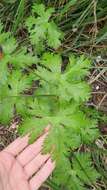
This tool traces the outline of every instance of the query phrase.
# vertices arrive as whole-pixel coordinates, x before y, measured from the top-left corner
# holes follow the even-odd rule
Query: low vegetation
[[[97,189],[95,190],[106,189],[107,185],[106,164],[106,119],[106,112],[101,105],[106,101],[106,93],[102,96],[98,96],[101,102],[97,103],[97,88],[100,88],[100,84],[104,84],[104,92],[106,84],[106,58],[103,58],[106,47],[105,43],[107,35],[105,22],[106,18],[105,10],[107,9],[105,0],[101,3],[98,1],[80,0],[78,3],[76,0],[66,1],[38,1],[38,3],[23,0],[17,1],[14,0],[7,3],[4,0],[1,4],[0,17],[1,17],[0,30],[0,63],[1,67],[0,72],[0,123],[4,126],[10,125],[12,121],[15,117],[19,117],[18,128],[18,134],[23,135],[29,132],[31,133],[30,144],[42,133],[46,125],[50,125],[50,131],[48,136],[45,141],[42,153],[51,152],[53,158],[56,162],[56,168],[51,179],[47,180],[47,185],[56,190],[61,189],[74,190]],[[10,8],[12,9],[7,21],[4,13],[7,9],[7,14]],[[99,45],[101,47],[99,56]],[[102,50],[102,45],[105,48]]]

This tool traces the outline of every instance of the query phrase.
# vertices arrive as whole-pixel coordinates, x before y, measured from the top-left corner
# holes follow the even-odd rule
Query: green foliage
[[[65,185],[69,189],[77,189],[83,189],[84,183],[89,183],[88,179],[83,177],[82,181],[76,176],[74,164],[74,172],[71,168],[71,165],[69,160],[69,156],[70,150],[74,150],[80,147],[81,144],[89,144],[95,140],[98,136],[97,121],[94,119],[87,118],[83,111],[81,110],[81,106],[89,97],[90,89],[88,85],[83,80],[87,73],[90,66],[90,61],[82,56],[78,58],[71,56],[68,64],[64,72],[61,72],[61,67],[62,63],[61,56],[57,54],[49,53],[45,53],[42,57],[38,66],[37,64],[37,70],[35,70],[35,74],[38,78],[40,82],[39,86],[35,93],[35,97],[29,99],[30,107],[28,108],[28,112],[31,117],[25,119],[21,125],[20,130],[21,133],[26,133],[32,130],[31,141],[36,137],[41,134],[46,125],[50,124],[51,126],[49,135],[45,142],[44,147],[44,152],[52,152],[53,158],[56,160],[57,166],[53,179],[58,185]],[[88,170],[90,171],[89,176],[93,174],[92,179],[93,177],[93,184],[98,176],[97,172],[91,169],[89,164],[87,162],[86,169],[86,173]],[[77,172],[81,172],[84,177],[84,171],[78,169]],[[84,156],[84,160],[89,158]]]
[[[19,106],[22,111],[24,114],[24,109],[23,105],[25,104],[26,99],[24,98],[20,98],[21,94],[24,91],[30,87],[32,80],[32,76],[33,75],[24,73],[23,70],[29,66],[33,63],[35,63],[37,59],[36,57],[32,57],[31,55],[27,53],[26,49],[20,49],[20,51],[17,50],[18,46],[18,44],[14,38],[10,36],[12,35],[9,33],[2,32],[3,28],[1,23],[0,26],[0,43],[2,47],[3,51],[3,58],[1,58],[0,63],[1,68],[0,71],[0,121],[7,124],[12,118],[13,117],[14,109],[15,105],[18,113],[19,113]]]
[[[45,51],[46,46],[55,49],[61,45],[61,33],[57,28],[55,24],[51,19],[51,15],[53,12],[53,8],[46,9],[43,4],[34,4],[32,11],[32,16],[27,19],[26,24],[28,29],[30,42],[35,51],[32,54],[28,53],[26,48],[20,47],[18,43],[11,35],[12,34],[3,32],[3,28],[0,24],[0,43],[3,49],[3,56],[0,61],[1,66],[0,75],[0,122],[3,124],[7,124],[10,122],[14,115],[18,114],[22,117],[22,121],[20,125],[19,132],[21,134],[31,133],[31,137],[30,141],[33,142],[43,131],[48,124],[51,125],[49,134],[45,141],[43,151],[44,153],[48,152],[52,152],[52,158],[56,160],[56,169],[53,175],[54,182],[61,188],[65,188],[69,190],[85,189],[85,184],[94,186],[96,180],[99,176],[96,171],[91,165],[91,159],[89,154],[85,153],[82,154],[78,153],[70,160],[71,153],[82,145],[87,145],[94,141],[99,135],[97,127],[97,120],[87,116],[87,114],[83,111],[82,107],[89,98],[90,96],[90,88],[85,79],[91,66],[91,62],[83,56],[77,57],[70,55],[68,63],[64,71],[62,73],[62,67],[63,61],[61,55]],[[27,92],[32,89],[32,84],[39,82],[39,84],[34,87],[32,95]],[[40,56],[34,56],[37,52]],[[32,68],[35,64],[36,67]]]
[[[91,156],[89,153],[74,153],[71,164],[70,164],[66,158],[64,159],[62,164],[60,166],[59,164],[60,170],[60,174],[59,171],[59,167],[55,172],[53,178],[54,178],[54,182],[56,182],[56,184],[59,184],[59,174],[60,176],[61,183],[63,188],[66,188],[66,186],[68,190],[74,190],[78,189],[79,190],[83,190],[88,189],[82,184],[89,185],[94,185],[95,180],[99,177],[99,175],[96,171],[92,165]]]
[[[45,46],[45,43],[50,47],[55,49],[59,47],[61,44],[61,40],[60,42],[61,36],[62,36],[60,31],[58,29],[56,25],[50,18],[55,9],[51,8],[50,8],[46,10],[45,6],[42,4],[34,4],[32,8],[32,16],[29,17],[26,22],[26,26],[27,26],[29,34],[30,34],[30,39],[32,44],[36,46],[36,52],[38,49],[38,52],[44,50]]]
[[[19,3],[15,17],[13,25],[12,31],[14,34],[17,30],[17,29],[19,26],[21,19],[23,19],[24,15],[25,11],[24,13],[26,2],[25,0],[20,0]]]

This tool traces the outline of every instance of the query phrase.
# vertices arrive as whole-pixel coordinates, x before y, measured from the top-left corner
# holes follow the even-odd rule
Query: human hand
[[[45,132],[42,136],[37,139],[37,141],[30,145],[28,145],[29,138],[28,135],[24,137],[20,137],[17,139],[6,148],[2,151],[0,153],[0,190],[37,190],[49,176],[51,174],[55,167],[55,163],[51,160],[50,154],[44,155],[41,154],[42,146],[45,139],[48,133],[49,132]]]

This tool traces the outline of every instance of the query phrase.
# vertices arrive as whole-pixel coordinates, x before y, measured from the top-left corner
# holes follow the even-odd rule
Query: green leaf
[[[48,39],[48,46],[50,47],[54,47],[52,48],[56,49],[61,45],[61,41],[62,35],[60,31],[58,31],[58,29],[55,24],[56,23],[52,22],[48,25],[48,31],[47,35]]]
[[[45,6],[44,4],[37,4],[35,3],[32,8],[32,12],[35,13],[37,13],[39,16],[44,18],[44,16],[47,21],[48,21],[51,15],[54,11],[54,8],[48,8],[46,11]]]
[[[32,10],[33,15],[27,18],[26,25],[28,29],[30,39],[32,44],[36,47],[36,51],[39,53],[43,51],[45,49],[44,44],[45,43],[47,43],[48,46],[55,49],[59,47],[61,45],[61,41],[62,35],[60,31],[58,29],[56,25],[50,18],[55,9],[51,8],[46,9],[44,5],[42,4],[34,4]],[[35,14],[36,12],[36,16]]]
[[[42,64],[48,68],[54,73],[61,73],[61,62],[62,64],[61,56],[57,54],[49,53],[44,53],[42,58],[41,63]]]
[[[9,123],[11,120],[13,116],[14,106],[14,101],[13,103],[12,99],[5,98],[5,100],[4,98],[1,102],[0,100],[0,123],[5,124],[9,124]]]
[[[19,69],[19,68],[23,69],[21,68],[26,68],[27,66],[31,66],[33,64],[37,64],[38,60],[37,56],[32,56],[32,55],[27,53],[26,51],[22,50],[21,52],[17,52],[11,56],[10,61],[11,59],[11,62],[15,68]]]
[[[42,119],[42,120],[38,118],[34,118],[33,116],[33,118],[29,117],[30,118],[25,118],[23,122],[19,128],[19,133],[21,134],[25,134],[30,133],[31,135],[30,143],[31,142],[35,140],[33,139],[35,139],[42,134],[48,123],[45,119]],[[30,125],[30,129],[29,127]],[[36,135],[33,135],[34,134]]]
[[[92,165],[92,162],[90,153],[75,153],[75,154],[74,158],[72,162],[72,166],[73,170],[77,173],[76,174],[80,179],[81,180],[86,184],[89,184],[90,185],[96,182],[96,179],[100,177],[99,173],[96,171]]]
[[[91,67],[91,61],[83,56],[81,56],[78,58],[77,58],[73,55],[71,55],[69,59],[69,64],[67,65],[65,74],[67,78],[67,80],[71,82],[74,81],[78,81],[82,79],[89,74],[89,70]]]
[[[14,96],[18,96],[23,92],[25,91],[23,90],[26,90],[30,87],[32,82],[32,78],[30,78],[30,74],[28,78],[26,75],[22,75],[22,74],[21,72],[17,70],[18,71],[15,71],[11,74],[10,75],[8,81],[8,82],[10,85],[11,86],[10,91],[10,95],[14,97]]]
[[[40,16],[42,16],[43,13],[45,13],[45,5],[43,4],[34,4],[32,8],[33,13],[36,13]]]
[[[0,62],[0,84],[2,84],[2,85],[6,83],[7,83],[8,71],[7,65],[8,59],[2,59]]]
[[[4,43],[2,45],[5,56],[6,55],[13,53],[14,50],[15,52],[17,45],[16,40],[15,39],[11,37],[11,38],[5,40],[7,41],[4,41]]]
[[[60,160],[60,161],[56,163],[57,165],[57,166],[53,174],[53,176],[52,181],[61,187],[62,185],[62,187],[66,187],[68,190],[68,185],[69,187],[68,183],[70,178],[69,179],[70,175],[71,167],[70,161],[69,161],[67,156],[65,154],[65,156],[63,155]]]

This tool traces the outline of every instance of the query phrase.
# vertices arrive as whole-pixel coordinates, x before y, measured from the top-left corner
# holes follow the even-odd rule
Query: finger
[[[40,187],[44,182],[45,180],[46,182],[46,180],[50,175],[54,169],[55,167],[55,162],[52,162],[50,158],[46,163],[39,171],[29,182],[31,189],[31,190],[36,189],[34,190],[38,190]]]
[[[26,176],[26,175],[23,171],[23,169],[18,162],[14,162],[14,163],[11,167],[11,169],[8,173],[8,179],[7,183],[11,184],[10,185],[9,187],[11,187],[7,190],[23,190],[21,189],[26,190],[31,190],[28,183]],[[4,188],[4,190],[6,189],[8,188]]]
[[[49,132],[49,131],[51,127],[50,123],[44,130],[44,132]]]
[[[42,167],[45,162],[49,159],[50,155],[49,154],[45,155],[42,155],[41,153],[39,154],[30,162],[29,161],[29,165],[28,163],[24,168],[25,172],[27,175],[28,179],[35,173],[41,168],[39,167]]]
[[[17,159],[22,165],[23,166],[24,166],[29,163],[32,159],[34,159],[35,156],[37,156],[38,152],[39,154],[42,148],[43,143],[48,133],[49,132],[46,133],[39,138],[38,139],[36,142],[30,145],[19,155],[18,155]]]
[[[28,135],[25,136],[21,138],[21,137],[18,138],[5,148],[4,151],[5,151],[15,156],[17,155],[22,151],[23,151],[24,148],[28,145],[29,137]]]

